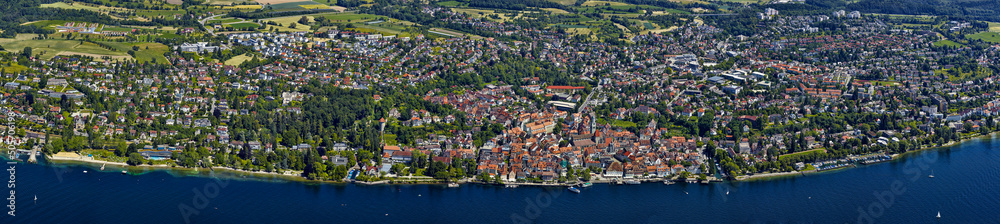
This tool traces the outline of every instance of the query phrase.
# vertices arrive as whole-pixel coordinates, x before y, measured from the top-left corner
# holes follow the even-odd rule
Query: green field
[[[238,23],[228,24],[225,26],[229,26],[238,29],[253,27],[255,28],[260,26],[258,24],[250,22],[245,22],[243,23]]]
[[[59,55],[74,55],[72,54],[91,56],[98,58],[102,56],[112,56],[118,58],[128,58],[129,56],[124,52],[118,52],[105,49],[92,43],[86,42],[81,43],[79,40],[61,40],[57,39],[37,40],[23,40],[11,41],[8,39],[2,45],[6,51],[18,53],[26,47],[31,47],[33,54],[37,54],[42,53],[41,58],[47,60]]]
[[[459,2],[457,1],[446,1],[444,2],[438,2],[435,4],[442,6],[449,7],[466,6],[469,4]]]
[[[340,23],[341,22],[363,22],[375,20],[387,20],[388,18],[384,16],[380,16],[368,14],[346,13],[327,13],[325,14],[318,14],[313,16],[320,16],[324,17],[328,19],[332,22]]]
[[[224,62],[225,65],[228,65],[237,66],[241,64],[246,61],[251,59],[251,57],[250,57],[245,54],[241,55],[239,55],[232,58]]]
[[[934,46],[944,46],[961,47],[965,45],[963,45],[950,40],[942,40],[933,43]]]
[[[266,6],[273,10],[296,10],[307,9],[308,5],[326,5],[326,4],[313,1],[303,1],[299,2],[292,2],[277,4],[273,4],[269,6]],[[307,7],[303,7],[304,4]]]
[[[988,22],[989,26],[989,31],[994,32],[1000,32],[1000,23],[992,22]]]
[[[555,24],[551,26],[553,26],[557,27],[570,28],[590,28],[589,26],[583,25],[577,25],[559,24]]]
[[[986,42],[996,43],[1000,43],[1000,33],[994,32],[979,32],[981,33],[972,34],[964,36],[968,39],[972,40],[972,39],[985,41]]]
[[[606,1],[586,1],[586,2],[581,5],[584,6],[604,6],[608,5],[615,6],[620,6],[631,5],[627,3],[618,2]]]
[[[803,151],[789,154],[781,155],[779,156],[779,160],[794,158],[800,157],[812,154],[820,153],[824,153],[827,151],[824,149],[815,149],[813,150]]]
[[[175,15],[182,15],[186,12],[183,10],[136,10],[136,15],[152,18],[157,18],[161,16],[166,19],[172,19],[174,14]]]
[[[218,19],[208,20],[206,23],[212,24],[217,23],[230,23],[242,21],[243,20],[232,18],[226,18],[222,19]]]
[[[330,5],[335,5],[337,2],[337,0],[311,0],[313,1],[321,4]]]
[[[110,42],[101,42],[112,46],[116,49],[121,52],[127,52],[132,49],[132,46],[136,46],[140,49],[135,52],[135,56],[138,61],[143,62],[150,62],[154,61],[157,63],[166,63],[167,59],[162,55],[166,52],[169,51],[169,47],[165,45],[158,43],[132,43]]]

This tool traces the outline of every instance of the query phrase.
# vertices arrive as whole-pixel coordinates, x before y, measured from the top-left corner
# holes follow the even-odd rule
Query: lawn
[[[782,155],[779,156],[779,160],[784,160],[782,159],[801,157],[812,154],[820,153],[824,153],[827,151],[824,149],[816,149],[812,150],[804,151],[788,154]]]
[[[435,3],[438,5],[448,7],[467,6],[467,4],[456,1],[443,1],[445,2],[441,2]]]
[[[234,57],[224,62],[225,65],[237,66],[248,60],[249,60],[253,57],[250,57],[245,54],[241,55],[235,56]]]
[[[1000,23],[992,22],[988,22],[989,26],[989,31],[994,32],[1000,32]]]
[[[1000,43],[1000,33],[994,32],[979,32],[981,33],[972,34],[964,36],[968,39],[973,40],[971,39],[981,40],[987,42],[996,43]]]
[[[935,46],[944,46],[959,47],[963,47],[964,45],[955,42],[950,40],[943,40],[932,43]]]
[[[618,127],[625,128],[632,127],[636,127],[636,125],[634,122],[619,120],[613,120],[612,125]]]

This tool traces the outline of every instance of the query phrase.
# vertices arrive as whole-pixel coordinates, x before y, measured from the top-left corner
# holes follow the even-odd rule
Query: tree
[[[128,164],[133,166],[138,165],[143,163],[143,159],[141,155],[138,153],[132,152],[134,153],[130,153],[127,162]]]
[[[299,24],[304,24],[304,25],[309,23],[309,19],[305,16],[302,16],[298,21]]]
[[[22,51],[21,53],[26,57],[31,57],[32,53],[32,48],[30,47],[25,47]]]

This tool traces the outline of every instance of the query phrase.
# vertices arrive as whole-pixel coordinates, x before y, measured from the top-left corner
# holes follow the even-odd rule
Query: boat
[[[509,184],[504,186],[507,188],[516,188],[519,186],[517,185]]]
[[[457,183],[449,183],[448,186],[450,188],[459,187],[459,184]]]
[[[88,173],[88,171],[84,170],[83,173]]]
[[[128,173],[127,172],[126,170],[122,170],[121,172],[123,175]]]
[[[627,184],[632,185],[637,185],[641,183],[641,182],[634,180],[629,180],[624,182]]]
[[[684,191],[685,194],[690,194],[688,192]]]
[[[674,184],[674,181],[668,180],[666,180],[662,182],[666,185],[670,185]]]
[[[940,213],[939,211],[936,217],[938,219],[942,218],[941,217]]]
[[[730,191],[728,190],[727,189],[726,195],[729,195]]]
[[[931,173],[928,177],[930,178],[934,178],[935,177],[933,173],[933,169]]]
[[[577,188],[573,187],[568,187],[567,189],[572,192],[580,194],[578,193],[582,192]]]
[[[106,161],[103,165],[102,163],[102,166],[100,170],[104,171],[102,170],[104,170],[107,163]]]
[[[586,183],[582,183],[581,186],[583,188],[587,188],[592,186],[594,185],[590,182],[584,182]]]
[[[37,201],[37,195],[35,195],[34,198],[35,201]]]

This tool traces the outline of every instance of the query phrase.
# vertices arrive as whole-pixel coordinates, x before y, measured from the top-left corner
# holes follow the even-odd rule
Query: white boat
[[[928,177],[930,178],[934,178],[935,177],[933,173],[933,169],[931,173]]]
[[[35,201],[37,201],[37,195],[35,195],[34,198]]]
[[[88,171],[84,170],[83,173],[88,173]]]
[[[641,182],[634,180],[629,180],[624,182],[627,184],[632,185],[637,185],[641,183]]]
[[[728,190],[727,189],[726,195],[729,195],[730,191]]]
[[[663,183],[666,185],[670,185],[674,184],[674,182],[670,180],[665,180]]]
[[[582,188],[587,188],[592,186],[594,185],[590,182],[586,182],[582,184],[581,185]]]
[[[580,194],[578,193],[582,192],[578,189],[574,187],[568,187],[567,189],[572,192]]]
[[[942,218],[941,217],[940,213],[939,211],[936,217],[938,219]]]
[[[128,173],[127,172],[126,170],[122,170],[122,172],[121,172],[123,175]]]
[[[459,184],[457,183],[450,183],[449,182],[448,187],[451,188],[459,187]]]

